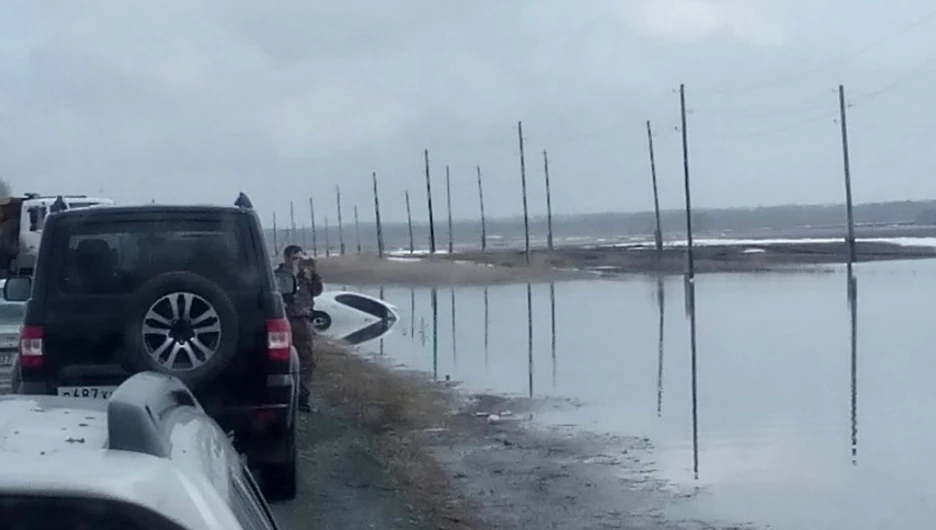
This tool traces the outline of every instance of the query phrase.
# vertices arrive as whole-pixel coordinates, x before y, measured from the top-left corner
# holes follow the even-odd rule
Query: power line
[[[900,29],[857,50],[795,74],[737,89],[705,89],[701,91],[722,94],[735,94],[779,86],[802,79],[831,67],[851,60],[888,43],[929,22],[936,19],[936,10],[926,14]]]

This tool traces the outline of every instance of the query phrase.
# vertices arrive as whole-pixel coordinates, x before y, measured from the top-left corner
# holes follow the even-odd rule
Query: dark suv
[[[11,278],[3,289],[10,298],[28,298],[18,359],[14,368],[13,390],[21,394],[50,394],[107,399],[112,391],[133,373],[153,370],[180,378],[191,388],[208,413],[227,431],[233,433],[236,447],[246,454],[270,501],[294,498],[296,491],[295,419],[299,385],[297,355],[292,345],[281,292],[294,293],[295,279],[290,275],[274,274],[257,214],[238,200],[239,207],[199,206],[162,206],[98,207],[51,214],[46,221],[29,296],[28,278]]]

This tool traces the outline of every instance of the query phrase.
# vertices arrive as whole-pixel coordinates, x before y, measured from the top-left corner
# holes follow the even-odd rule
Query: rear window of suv
[[[122,294],[131,293],[148,280],[167,272],[184,270],[202,275],[226,289],[234,290],[255,284],[258,271],[249,266],[248,246],[244,243],[250,236],[245,226],[233,216],[215,219],[169,220],[123,220],[111,221],[80,219],[65,225],[59,244],[68,244],[59,266],[58,286],[61,291],[69,295]]]

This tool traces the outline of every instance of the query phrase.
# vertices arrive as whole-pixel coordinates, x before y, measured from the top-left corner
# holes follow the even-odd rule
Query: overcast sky
[[[936,197],[931,126],[936,114],[931,84],[936,78],[936,15],[931,2],[851,0],[352,0],[341,1],[169,0],[152,1],[6,0],[0,8],[0,170],[15,191],[102,193],[121,202],[231,202],[239,189],[247,192],[267,220],[275,209],[284,222],[293,199],[299,224],[308,221],[307,196],[316,196],[319,217],[335,218],[335,185],[341,183],[346,223],[358,203],[362,219],[373,219],[370,173],[377,171],[384,217],[405,220],[404,189],[412,193],[414,217],[425,218],[423,148],[429,148],[437,215],[444,215],[445,165],[450,165],[456,218],[477,216],[476,164],[482,166],[488,212],[496,217],[521,213],[516,121],[523,120],[532,213],[545,211],[542,150],[549,149],[554,209],[558,213],[646,210],[652,207],[644,119],[654,121],[662,206],[678,208],[683,198],[677,85],[686,83],[694,202],[700,206],[743,206],[842,200],[842,164],[835,88],[843,82],[848,90],[854,193],[857,201]]]

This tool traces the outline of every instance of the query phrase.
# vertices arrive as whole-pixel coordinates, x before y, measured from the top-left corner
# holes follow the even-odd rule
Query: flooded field
[[[929,456],[936,443],[936,387],[932,384],[936,335],[936,261],[865,263],[857,266],[857,384],[852,380],[851,324],[844,271],[828,274],[708,274],[697,278],[699,477],[693,478],[692,411],[688,320],[682,279],[582,281],[535,285],[529,291],[533,325],[528,324],[528,286],[522,285],[444,289],[360,289],[390,301],[399,309],[401,320],[387,338],[368,346],[389,360],[462,382],[467,390],[566,399],[575,404],[537,416],[541,422],[651,439],[656,475],[677,490],[695,494],[693,501],[679,508],[681,518],[754,524],[779,529],[861,529],[930,527],[936,511],[928,499],[936,492],[936,461]]]

